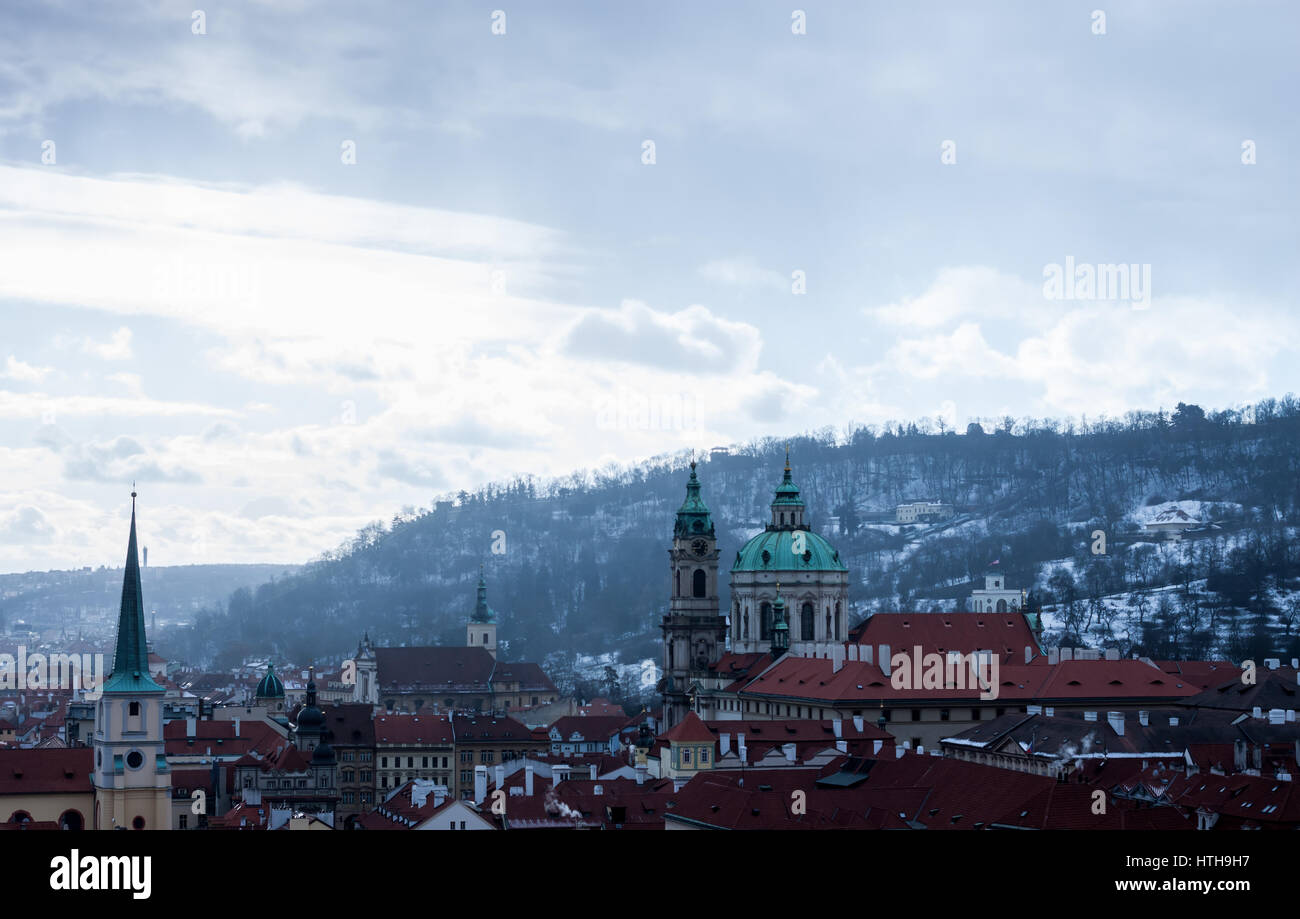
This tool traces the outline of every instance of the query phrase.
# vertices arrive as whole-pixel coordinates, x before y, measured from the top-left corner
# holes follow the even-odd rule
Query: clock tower
[[[670,608],[661,623],[664,643],[661,689],[663,695],[665,730],[680,723],[690,709],[693,690],[708,673],[708,668],[719,660],[725,648],[727,624],[719,609],[718,586],[718,548],[713,523],[701,496],[696,464],[692,462],[686,498],[676,515],[672,545],[669,550],[670,568]]]

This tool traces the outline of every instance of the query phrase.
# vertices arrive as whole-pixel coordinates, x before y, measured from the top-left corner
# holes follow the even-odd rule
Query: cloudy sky
[[[1219,408],[1300,389],[1296,300],[1298,13],[1294,4],[1114,3],[1098,21],[1096,3],[808,4],[647,4],[490,4],[212,3],[114,2],[0,6],[0,572],[121,563],[131,479],[140,481],[142,534],[154,564],[309,560],[365,524],[446,492],[520,474],[554,475],[676,451],[835,426],[928,416],[955,425],[1006,414],[1089,418],[1192,401]],[[1049,296],[1050,267],[1120,265],[1137,265],[1129,291],[1075,285]]]

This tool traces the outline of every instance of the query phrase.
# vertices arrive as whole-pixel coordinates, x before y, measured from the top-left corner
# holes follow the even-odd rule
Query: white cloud
[[[4,370],[0,372],[0,378],[10,379],[20,382],[41,383],[54,369],[50,367],[37,367],[16,359],[13,355],[9,355],[6,360]]]
[[[87,338],[82,343],[82,350],[86,353],[93,354],[106,361],[114,361],[129,360],[134,356],[131,345],[132,333],[130,329],[124,326],[116,330],[106,342],[100,342]]]

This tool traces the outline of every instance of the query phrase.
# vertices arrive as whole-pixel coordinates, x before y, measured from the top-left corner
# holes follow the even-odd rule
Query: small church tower
[[[96,711],[94,746],[95,829],[170,829],[171,799],[171,777],[165,754],[163,731],[163,705],[166,689],[154,681],[149,672],[135,514],[136,493],[133,488],[131,522],[112,673],[104,683]]]
[[[495,660],[497,653],[497,625],[494,612],[487,603],[487,590],[482,567],[480,565],[480,577],[478,582],[476,607],[467,626],[467,647],[484,647]]]
[[[670,607],[661,624],[664,645],[662,690],[664,706],[663,715],[666,730],[680,723],[690,709],[693,687],[707,675],[708,668],[719,660],[725,649],[727,624],[719,609],[718,584],[719,549],[709,510],[702,498],[695,463],[691,462],[686,498],[676,515],[672,545],[668,552],[670,563]]]

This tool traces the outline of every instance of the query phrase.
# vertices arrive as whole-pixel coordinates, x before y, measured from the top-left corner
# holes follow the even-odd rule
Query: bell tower
[[[680,723],[690,709],[692,687],[707,674],[708,668],[719,660],[725,648],[727,625],[719,610],[718,585],[718,551],[716,535],[709,511],[701,496],[696,463],[692,461],[685,502],[677,512],[670,554],[670,607],[661,624],[664,644],[662,692],[663,696],[665,729]]]
[[[166,689],[154,681],[149,674],[140,571],[137,548],[135,501],[137,495],[133,488],[131,524],[112,673],[105,682],[96,709],[93,783],[95,791],[95,829],[138,829],[161,830],[171,829],[171,777],[165,754],[163,734],[163,705]]]

